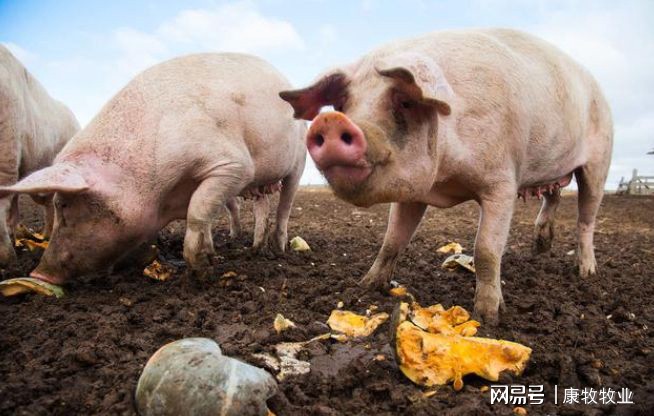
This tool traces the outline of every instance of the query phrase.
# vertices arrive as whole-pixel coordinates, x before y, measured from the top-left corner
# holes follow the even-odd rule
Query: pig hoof
[[[272,244],[272,248],[274,253],[278,255],[282,255],[285,253],[287,246],[287,237],[285,236],[281,236],[281,237],[273,239]]]
[[[286,246],[285,245],[281,245],[275,244],[273,250],[273,252],[277,255],[281,255],[285,254],[286,248]]]
[[[483,296],[483,290],[476,296],[474,310],[474,315],[483,322],[489,325],[494,326],[499,323],[499,314],[500,310],[504,310],[504,301],[502,295],[496,296],[495,294]]]
[[[260,244],[258,245],[253,245],[252,249],[255,254],[259,256],[266,257],[266,258],[273,257],[277,254],[276,251],[272,250],[271,249],[267,244]]]
[[[552,248],[553,232],[553,223],[548,223],[541,226],[537,225],[536,230],[534,243],[532,249],[534,255],[540,254],[548,252]]]
[[[487,325],[492,326],[497,326],[499,322],[499,309],[486,309],[476,306],[474,310],[474,315],[478,320]]]
[[[594,261],[592,264],[586,265],[580,265],[579,268],[579,275],[581,278],[585,278],[596,275],[597,274],[596,265]]]
[[[536,238],[533,246],[532,251],[534,255],[542,254],[547,252],[550,251],[552,244],[552,240],[539,235]]]
[[[384,276],[367,274],[359,281],[359,285],[365,288],[370,289],[375,289],[382,290],[387,289],[390,285],[388,280],[383,277]]]

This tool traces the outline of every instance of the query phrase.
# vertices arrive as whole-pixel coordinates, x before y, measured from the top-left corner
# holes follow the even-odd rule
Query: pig
[[[11,186],[28,174],[51,164],[55,156],[65,144],[79,129],[79,123],[73,114],[65,105],[51,97],[44,88],[6,47],[0,44],[0,186]],[[5,195],[0,198],[0,267],[8,266],[15,262],[16,256],[10,237],[19,219],[17,196]],[[51,234],[54,212],[50,197],[34,194],[33,199],[44,207],[44,223],[43,234],[47,237]]]
[[[504,308],[499,269],[517,196],[540,195],[543,201],[535,226],[535,251],[548,251],[553,237],[555,213],[560,200],[560,188],[569,184],[573,174],[578,184],[578,264],[581,277],[595,274],[597,267],[594,253],[593,232],[612,153],[613,130],[610,109],[596,81],[586,69],[552,45],[532,35],[509,29],[479,29],[436,32],[407,40],[396,41],[372,51],[354,63],[328,71],[305,89],[281,91],[279,95],[294,108],[295,117],[312,121],[306,140],[309,153],[337,196],[361,207],[391,202],[388,226],[380,252],[360,284],[376,288],[388,286],[399,255],[405,249],[429,205],[445,209],[472,199],[480,205],[480,218],[475,242],[476,288],[474,307],[476,315],[490,324],[498,322],[500,308]],[[325,106],[333,106],[334,111],[320,111]]]
[[[0,195],[20,193],[35,194],[54,194],[55,220],[49,245],[31,276],[55,284],[62,284],[69,278],[109,268],[130,258],[138,258],[161,228],[174,219],[186,219],[183,256],[192,273],[202,277],[210,270],[215,252],[211,226],[229,199],[281,181],[280,201],[277,209],[276,224],[271,243],[276,251],[284,253],[287,243],[287,228],[290,211],[306,158],[304,142],[306,122],[294,120],[292,110],[277,95],[278,91],[291,88],[289,82],[271,65],[254,56],[230,53],[209,53],[184,56],[160,63],[139,74],[112,98],[88,124],[59,153],[51,166],[34,173],[12,186],[0,187]]]

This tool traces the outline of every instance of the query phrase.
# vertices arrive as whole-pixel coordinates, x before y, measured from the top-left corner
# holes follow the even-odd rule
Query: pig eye
[[[416,103],[412,100],[406,95],[400,92],[396,91],[392,97],[393,106],[397,109],[407,110],[415,108]]]

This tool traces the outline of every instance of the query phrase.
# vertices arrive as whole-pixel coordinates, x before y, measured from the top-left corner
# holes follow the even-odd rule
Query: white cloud
[[[560,47],[588,69],[599,82],[612,109],[615,135],[613,161],[607,184],[607,189],[614,189],[622,176],[631,176],[631,169],[636,168],[642,172],[653,173],[654,157],[644,154],[654,146],[654,111],[654,94],[654,71],[654,28],[651,24],[654,9],[650,3],[616,2],[602,9],[593,8],[589,2],[566,3],[567,7],[553,9],[542,9],[542,18],[539,23],[527,29]]]
[[[121,70],[129,74],[133,74],[141,70],[153,65],[159,61],[159,57],[167,53],[167,49],[163,42],[156,36],[145,33],[129,28],[120,28],[114,32],[114,40],[118,49],[122,52],[122,56],[118,58],[118,65]]]
[[[41,58],[14,43],[5,42],[6,46],[27,66],[33,62],[33,72],[44,84],[52,95],[68,104],[83,125],[89,121],[107,100],[141,71],[164,60],[187,53],[225,51],[252,53],[268,58],[273,58],[287,52],[303,51],[304,42],[292,24],[287,21],[262,14],[253,2],[241,1],[205,9],[183,10],[178,12],[171,18],[163,21],[150,31],[144,31],[131,27],[119,27],[108,34],[92,33],[82,40],[94,44],[102,43],[102,53],[92,50],[80,55],[58,56],[54,59]]]
[[[220,6],[213,10],[202,9],[181,11],[173,20],[162,23],[157,32],[162,38],[168,41],[191,44],[196,47],[212,51],[225,50],[254,53],[279,49],[302,49],[305,45],[291,23],[279,19],[263,16],[251,2],[239,2]]]
[[[304,49],[304,42],[291,23],[283,20],[262,15],[253,3],[246,1],[224,4],[212,9],[203,9],[183,10],[174,17],[161,23],[151,34],[131,28],[122,28],[114,32],[115,46],[123,52],[118,61],[120,68],[132,75],[166,58],[184,53],[225,51],[264,54],[293,50],[300,51]]]

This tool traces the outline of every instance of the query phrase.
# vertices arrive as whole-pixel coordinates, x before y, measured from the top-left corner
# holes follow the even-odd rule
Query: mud
[[[339,202],[328,191],[301,190],[290,221],[289,237],[301,235],[314,251],[280,256],[254,254],[251,249],[253,220],[249,202],[243,205],[244,236],[230,241],[226,214],[214,230],[218,256],[214,276],[204,283],[186,277],[182,257],[183,222],[173,224],[160,233],[158,244],[165,259],[178,265],[178,271],[169,282],[152,281],[134,269],[108,275],[87,276],[70,283],[65,298],[57,299],[31,295],[0,299],[0,415],[135,414],[133,395],[139,375],[149,356],[165,343],[184,337],[209,337],[218,341],[224,353],[257,365],[251,353],[270,352],[279,341],[302,341],[326,331],[325,321],[340,300],[347,309],[362,313],[372,304],[390,313],[398,299],[379,293],[368,293],[356,285],[370,266],[381,243],[386,224],[387,205],[364,210]],[[545,405],[526,407],[531,415],[654,415],[654,198],[608,196],[604,201],[597,226],[596,247],[600,275],[586,279],[577,278],[574,257],[566,254],[575,248],[576,196],[565,196],[560,204],[555,242],[551,252],[537,257],[531,254],[533,225],[539,206],[537,200],[518,201],[510,238],[503,262],[503,285],[506,311],[498,328],[482,327],[480,334],[520,342],[534,348],[532,359],[522,377],[505,377],[499,382],[545,386]],[[399,372],[388,344],[388,322],[368,339],[343,343],[329,341],[313,342],[299,358],[311,361],[311,373],[287,379],[279,385],[282,393],[269,402],[276,414],[321,415],[511,415],[513,405],[490,405],[490,393],[479,389],[493,383],[474,377],[466,377],[464,390],[456,393],[447,385],[428,398]],[[430,209],[414,240],[398,264],[395,280],[408,287],[421,304],[460,305],[472,311],[475,278],[467,271],[446,272],[439,267],[445,255],[436,253],[436,247],[455,239],[470,253],[478,219],[477,205],[468,203],[448,210]],[[554,405],[553,386],[565,387],[631,388],[635,405]],[[38,260],[38,254],[19,252],[19,266],[0,272],[1,279],[26,275]],[[299,327],[278,335],[271,325],[277,312],[297,323]],[[22,200],[22,221],[34,227],[40,224],[39,209]],[[237,277],[220,278],[231,270]]]

